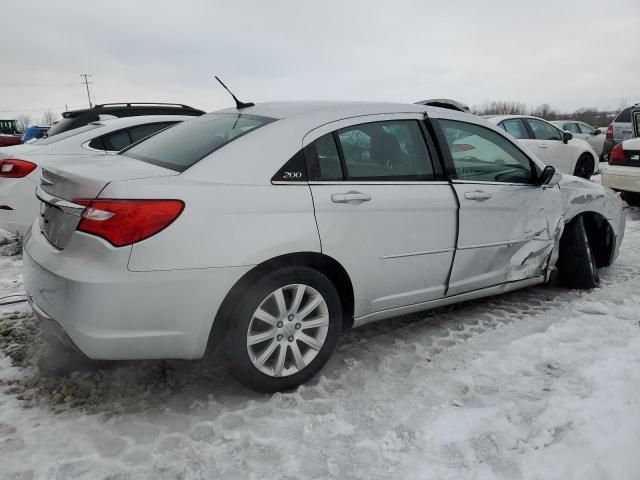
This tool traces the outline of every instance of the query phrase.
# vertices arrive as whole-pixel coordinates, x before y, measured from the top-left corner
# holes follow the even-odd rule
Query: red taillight
[[[607,139],[613,139],[613,125],[609,125],[607,128],[607,129],[605,137]]]
[[[26,176],[30,174],[33,170],[37,168],[37,165],[31,162],[23,160],[15,159],[11,159],[7,160],[0,160],[0,178],[21,178]]]
[[[119,247],[136,243],[155,235],[170,225],[181,213],[185,204],[179,200],[96,199],[94,200],[74,200],[74,202],[86,206],[82,214],[77,230],[104,238],[114,246]]]
[[[613,148],[609,157],[608,163],[611,165],[624,165],[625,161],[624,151],[621,144],[616,144]]]

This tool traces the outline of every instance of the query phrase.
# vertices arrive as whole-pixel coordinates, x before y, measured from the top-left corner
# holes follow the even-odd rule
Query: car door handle
[[[483,191],[473,191],[469,192],[466,192],[464,195],[465,198],[471,200],[479,201],[481,202],[491,198],[491,194]]]
[[[371,195],[355,191],[351,191],[344,193],[332,194],[331,197],[332,202],[337,203],[359,203],[369,201],[371,200]]]
[[[545,143],[540,143],[539,146],[541,148],[548,148],[548,145]]]

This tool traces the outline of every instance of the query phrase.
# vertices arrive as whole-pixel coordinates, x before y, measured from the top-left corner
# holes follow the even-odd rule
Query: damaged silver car
[[[383,103],[297,103],[243,104],[187,121],[135,145],[113,157],[62,161],[45,169],[37,194],[42,203],[41,215],[24,242],[24,283],[32,306],[40,317],[63,330],[66,338],[93,359],[200,358],[212,344],[221,344],[232,373],[249,388],[267,392],[289,389],[309,380],[328,360],[344,330],[378,320],[548,282],[557,273],[567,287],[592,288],[598,285],[598,268],[612,264],[618,253],[625,225],[621,202],[611,190],[575,177],[562,175],[486,120],[464,112],[430,106]]]

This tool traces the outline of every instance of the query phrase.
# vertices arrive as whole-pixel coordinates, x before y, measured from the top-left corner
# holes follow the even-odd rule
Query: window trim
[[[508,121],[518,121],[522,124],[528,137],[519,139],[517,137],[516,140],[538,140],[532,136],[533,134],[528,125],[524,120],[524,118],[520,117],[514,117],[510,118],[500,121],[497,126],[502,126],[503,130],[511,135],[506,128],[507,127],[503,124]]]
[[[408,118],[404,119],[376,120],[369,122],[363,122],[347,126],[334,130],[331,132],[338,151],[343,175],[343,179],[340,183],[347,183],[356,185],[379,184],[422,184],[441,180],[439,170],[434,163],[434,153],[429,146],[429,142],[424,130],[423,121],[413,118]],[[338,133],[340,130],[353,129],[361,125],[377,123],[387,123],[390,122],[416,122],[429,157],[426,160],[431,167],[433,178],[417,180],[408,175],[406,176],[400,176],[376,177],[381,180],[376,180],[374,176],[366,180],[361,178],[355,179],[349,178],[344,154]],[[334,180],[329,181],[314,181],[317,182],[326,183],[337,182]]]
[[[539,186],[539,174],[537,165],[525,151],[515,142],[507,136],[507,132],[502,133],[497,128],[493,129],[480,124],[457,119],[444,118],[440,118],[433,121],[438,140],[443,147],[448,173],[448,179],[453,183],[475,183],[491,185],[533,186],[534,187]],[[502,136],[505,140],[510,142],[529,162],[533,176],[533,183],[507,182],[468,180],[458,178],[452,156],[446,140],[442,126],[439,122],[442,121],[452,121],[479,127]]]

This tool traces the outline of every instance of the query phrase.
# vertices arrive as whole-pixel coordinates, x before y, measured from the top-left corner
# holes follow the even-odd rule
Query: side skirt
[[[429,301],[372,313],[365,316],[359,317],[354,320],[353,329],[373,322],[381,320],[431,309],[452,304],[500,294],[538,284],[545,282],[545,275],[536,277],[497,285],[452,296]]]

